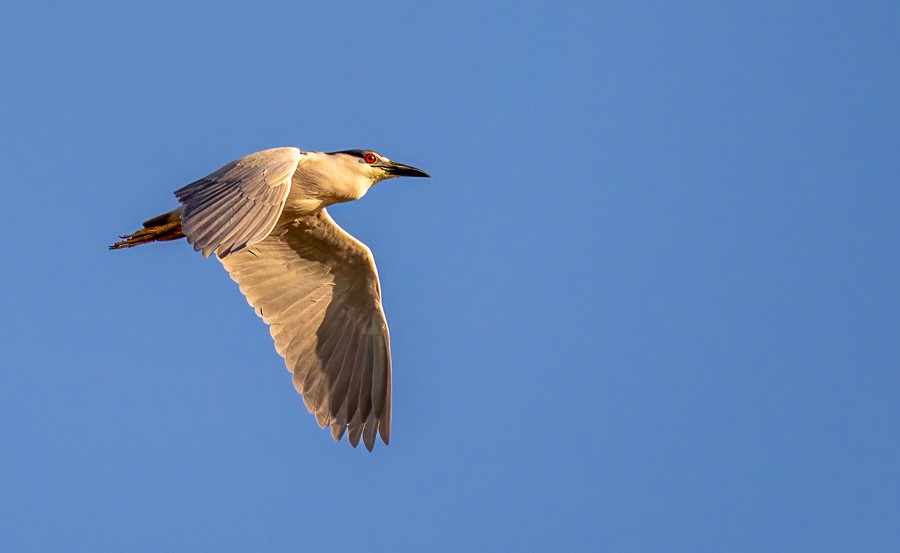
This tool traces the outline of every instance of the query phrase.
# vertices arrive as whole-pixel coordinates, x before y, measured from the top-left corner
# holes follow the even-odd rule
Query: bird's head
[[[398,177],[431,177],[424,171],[414,167],[393,161],[382,155],[372,150],[345,150],[328,154],[330,156],[334,156],[336,162],[341,166],[341,170],[366,178],[370,181],[370,185],[388,179]]]

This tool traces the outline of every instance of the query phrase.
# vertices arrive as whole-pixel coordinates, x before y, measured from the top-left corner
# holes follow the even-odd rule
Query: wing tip
[[[390,444],[390,434],[382,432],[382,426],[379,420],[377,424],[370,425],[363,425],[358,428],[352,428],[347,424],[340,424],[337,420],[332,420],[330,424],[330,431],[333,438],[336,442],[340,442],[346,433],[348,435],[348,440],[353,448],[357,448],[361,439],[364,446],[369,452],[373,451],[377,441],[376,436],[380,437],[382,441],[386,446]],[[351,432],[347,433],[348,428]]]

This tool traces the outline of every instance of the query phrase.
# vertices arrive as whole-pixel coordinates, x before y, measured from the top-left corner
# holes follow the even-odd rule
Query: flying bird
[[[329,426],[336,441],[346,433],[355,448],[361,439],[370,452],[378,434],[385,444],[389,444],[391,415],[391,362],[389,333],[381,300],[380,282],[370,249],[341,228],[326,211],[328,205],[360,199],[376,182],[395,177],[430,177],[425,171],[393,161],[374,151],[307,152],[290,147],[265,150],[242,157],[174,192],[181,207],[143,222],[143,228],[122,238],[109,249],[127,248],[146,243],[184,238],[206,258],[215,253],[257,314],[268,325],[278,353],[283,356],[296,389],[322,428]]]

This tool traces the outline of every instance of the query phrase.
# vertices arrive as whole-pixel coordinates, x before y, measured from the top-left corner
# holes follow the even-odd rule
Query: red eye
[[[367,163],[372,164],[377,160],[375,159],[377,159],[375,155],[371,153],[367,153],[364,157],[364,159]]]

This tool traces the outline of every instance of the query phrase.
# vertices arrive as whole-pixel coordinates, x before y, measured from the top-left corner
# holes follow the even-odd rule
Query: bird
[[[381,298],[381,287],[371,250],[340,227],[328,213],[327,206],[362,198],[375,183],[395,177],[431,177],[419,168],[393,161],[375,151],[358,149],[329,152],[302,151],[293,146],[265,150],[244,156],[175,191],[180,207],[144,222],[142,228],[108,247],[113,250],[184,238],[204,257],[215,254],[255,311],[269,327],[277,352],[283,357],[297,391],[322,428],[328,427],[337,442],[346,434],[354,449],[361,438],[367,450],[372,451],[378,434],[386,446],[390,440],[391,412],[391,358],[389,333]]]

